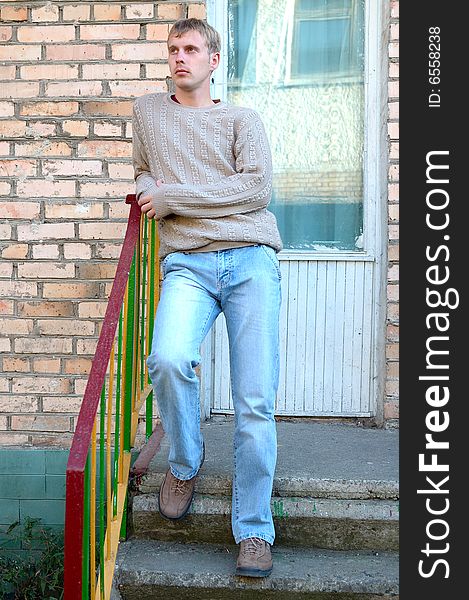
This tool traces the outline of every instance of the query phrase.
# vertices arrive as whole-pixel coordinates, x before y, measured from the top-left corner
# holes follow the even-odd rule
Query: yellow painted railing
[[[127,493],[131,460],[131,450],[134,445],[140,415],[145,403],[146,438],[151,436],[153,425],[153,396],[145,359],[149,353],[159,289],[158,244],[155,222],[142,217],[134,195],[128,195],[126,201],[131,208],[125,237],[101,332],[79,415],[67,466],[66,481],[64,600],[108,600],[110,596],[119,540],[125,535]]]

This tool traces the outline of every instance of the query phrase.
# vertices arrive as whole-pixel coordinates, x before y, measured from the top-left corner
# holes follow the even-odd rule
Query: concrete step
[[[383,550],[396,551],[398,547],[398,439],[396,431],[365,429],[343,424],[281,421],[277,423],[278,455],[271,506],[276,530],[276,544],[343,550]],[[131,505],[131,532],[135,537],[171,541],[197,541],[213,543],[233,543],[231,531],[231,488],[232,480],[230,444],[232,440],[233,424],[229,418],[214,419],[201,424],[206,446],[206,458],[198,476],[194,501],[188,516],[180,522],[169,522],[159,515],[157,494],[167,468],[168,442],[164,439],[159,453],[154,457],[147,474],[140,483]]]
[[[274,568],[270,577],[261,579],[239,577],[234,574],[238,550],[235,545],[193,544],[132,539],[120,544],[116,565],[115,582],[123,600],[187,599],[196,600],[291,600],[295,598],[321,600],[389,600],[398,598],[398,558],[396,553],[352,552],[279,547],[275,545],[272,549]]]
[[[300,497],[273,497],[271,504],[276,533],[276,543],[282,545],[312,547],[345,550],[361,549],[378,550],[397,550],[399,539],[398,507],[395,501],[376,500],[315,499]],[[132,508],[133,536],[140,538],[183,541],[196,541],[229,544],[233,542],[231,527],[231,498],[196,494],[190,512],[184,520],[173,522],[162,518],[159,513],[158,498],[156,494],[146,494],[134,498]]]

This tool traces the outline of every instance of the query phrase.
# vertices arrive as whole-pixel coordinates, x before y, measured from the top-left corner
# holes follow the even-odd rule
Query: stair
[[[190,514],[180,522],[171,522],[159,517],[157,493],[167,468],[168,445],[165,438],[129,506],[129,540],[120,544],[116,568],[115,582],[123,600],[169,598],[216,599],[244,598],[266,600],[270,599],[309,598],[319,600],[385,599],[398,597],[398,431],[368,429],[346,424],[286,420],[277,422],[278,444],[278,459],[271,506],[276,530],[276,540],[272,549],[274,569],[270,577],[260,580],[235,576],[234,571],[238,550],[231,535],[231,475],[233,420],[229,417],[215,417],[202,424],[206,448],[206,458],[196,484],[196,492]]]

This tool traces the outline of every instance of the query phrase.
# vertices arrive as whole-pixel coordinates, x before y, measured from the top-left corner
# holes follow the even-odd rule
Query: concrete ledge
[[[271,576],[265,579],[257,579],[237,577],[234,573],[238,550],[237,546],[198,544],[185,544],[144,540],[131,540],[121,543],[117,560],[116,579],[123,600],[185,599],[204,600],[233,600],[246,597],[251,600],[290,600],[294,598],[321,600],[388,600],[398,598],[398,559],[395,553],[349,552],[273,547],[274,569]]]

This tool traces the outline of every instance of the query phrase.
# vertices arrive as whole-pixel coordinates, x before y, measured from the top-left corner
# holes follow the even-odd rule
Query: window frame
[[[389,8],[386,0],[365,0],[365,38],[363,79],[365,99],[364,108],[363,191],[363,239],[362,250],[343,250],[331,248],[318,250],[286,249],[279,254],[280,260],[330,260],[375,261],[385,253],[388,239],[386,202],[387,194],[387,152],[385,132],[386,122],[383,118],[385,114],[387,75],[387,46],[383,30],[387,31],[386,23],[388,18]],[[228,0],[206,0],[208,22],[218,30],[222,37],[222,49],[220,65],[215,74],[212,90],[213,97],[227,101],[227,70]]]

